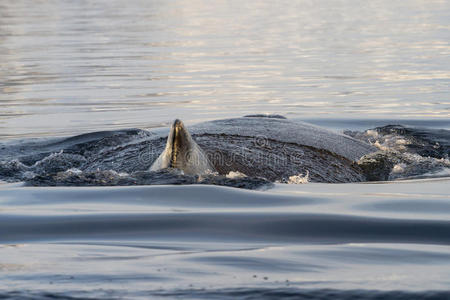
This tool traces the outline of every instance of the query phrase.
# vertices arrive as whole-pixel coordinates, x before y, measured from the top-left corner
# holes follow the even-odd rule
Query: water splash
[[[447,173],[450,168],[450,162],[449,158],[450,150],[450,131],[441,129],[412,128],[399,125],[390,125],[379,127],[361,132],[355,132],[347,131],[346,134],[371,144],[377,147],[379,151],[364,156],[357,162],[365,171],[368,180],[393,180],[413,178],[419,178],[439,177]]]

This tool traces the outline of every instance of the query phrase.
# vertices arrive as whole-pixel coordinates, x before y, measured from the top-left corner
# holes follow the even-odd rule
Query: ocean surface
[[[246,298],[254,299],[289,296],[310,299],[373,297],[404,294],[404,299],[420,298],[443,299],[450,297],[450,212],[449,179],[427,180],[371,184],[315,184],[291,185],[279,184],[267,191],[249,191],[235,188],[203,185],[111,187],[25,187],[15,184],[6,184],[1,187],[0,248],[0,284],[2,297],[59,298],[71,297],[118,298],[178,297],[183,298]]]
[[[425,119],[439,122],[449,118],[450,66],[450,4],[447,0],[375,1],[326,1],[319,4],[315,1],[167,1],[163,0],[139,1],[47,1],[1,0],[0,5],[0,135],[5,138],[26,136],[59,135],[87,132],[97,129],[112,129],[128,127],[152,127],[166,125],[177,117],[189,124],[204,120],[258,113],[279,113],[291,118],[314,119]]]
[[[156,1],[47,1],[1,0],[0,5],[0,299],[190,299],[387,299],[450,299],[450,59],[450,2],[445,0],[377,1]],[[38,180],[36,176],[53,170],[78,177],[77,156],[68,157],[52,141],[72,142],[82,137],[106,137],[91,133],[108,130],[122,139],[104,144],[102,150],[137,143],[132,133],[163,131],[178,117],[189,127],[200,122],[252,114],[279,114],[295,121],[306,121],[369,143],[398,160],[385,181],[337,184],[308,182],[308,176],[298,177],[296,182],[248,185],[238,178],[229,186],[205,184],[167,184],[164,179],[156,184],[122,185],[115,179],[129,176],[109,169],[98,151],[97,164],[78,184]]]

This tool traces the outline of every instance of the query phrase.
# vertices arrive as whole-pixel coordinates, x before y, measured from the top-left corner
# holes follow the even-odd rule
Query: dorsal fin
[[[153,171],[166,168],[173,168],[181,170],[186,174],[196,174],[194,175],[205,174],[211,172],[214,170],[206,155],[193,139],[181,120],[177,119],[173,122],[168,138],[165,149],[151,167],[150,170]]]

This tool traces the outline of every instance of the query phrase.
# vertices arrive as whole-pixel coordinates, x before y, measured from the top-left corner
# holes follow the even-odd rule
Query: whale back
[[[243,173],[249,178],[262,177],[270,181],[289,181],[292,176],[307,175],[310,182],[353,182],[366,180],[363,170],[354,162],[362,156],[375,150],[372,146],[343,135],[309,124],[282,119],[257,116],[204,122],[187,128],[194,143],[189,138],[185,139],[191,146],[186,148],[195,152],[172,148],[173,143],[167,143],[170,130],[163,128],[149,131],[141,130],[123,130],[86,134],[68,138],[61,138],[8,145],[0,148],[0,153],[4,161],[0,161],[0,180],[22,181],[34,176],[34,184],[82,184],[95,185],[108,183],[114,185],[139,183],[143,184],[168,183],[173,182],[166,178],[167,173],[149,172],[153,164],[157,170],[168,168],[179,168],[179,153],[203,153],[211,164],[211,169],[216,171],[221,175],[227,175],[231,172]],[[210,169],[208,163],[200,168],[191,164],[191,159],[183,162],[181,170],[186,174],[192,174],[192,180],[206,169]],[[174,164],[173,153],[177,156]],[[176,177],[174,182],[180,182]]]
[[[292,121],[287,119],[260,117],[245,117],[241,118],[237,118],[211,121],[198,124],[190,127],[190,131],[193,136],[199,136],[207,134],[212,135],[224,135],[254,139],[257,144],[266,144],[270,141],[275,141],[281,143],[293,144],[312,147],[321,150],[326,150],[352,161],[356,161],[364,155],[377,151],[376,148],[366,143],[343,134],[331,131],[314,125],[299,121]]]

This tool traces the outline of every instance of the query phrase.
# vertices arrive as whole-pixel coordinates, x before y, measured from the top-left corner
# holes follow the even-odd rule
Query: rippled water
[[[0,5],[0,299],[150,298],[259,299],[263,298],[326,299],[384,298],[415,299],[448,299],[450,282],[450,205],[448,161],[449,133],[450,115],[450,2],[422,0],[400,1],[162,1],[115,0],[109,1],[50,1],[1,0]],[[200,121],[262,113],[274,113],[319,124],[346,133],[390,151],[394,166],[388,178],[402,181],[350,184],[275,184],[260,192],[212,185],[71,187],[31,187],[15,181],[29,180],[33,175],[66,170],[75,177],[82,171],[71,168],[83,166],[90,170],[76,184],[116,185],[133,167],[141,148],[132,148],[143,138],[130,135],[145,131],[129,130],[93,134],[98,130],[136,127],[142,129],[166,126],[178,116],[189,126]],[[54,141],[76,141],[79,133],[92,133],[80,138],[96,136],[99,144],[80,146],[79,166]],[[365,129],[399,123],[415,127],[409,134],[404,127],[384,127],[377,133]],[[52,177],[37,184],[67,185],[70,180],[57,181]],[[124,133],[126,141],[104,138]],[[113,167],[120,157],[126,162],[115,172]],[[45,136],[67,136],[63,140]],[[136,164],[144,174],[147,167]],[[106,156],[117,149],[117,156]]]
[[[450,197],[448,193],[449,179],[435,179],[388,184],[334,184],[278,185],[272,190],[261,192],[222,187],[193,185],[189,186],[87,187],[24,188],[19,185],[4,185],[0,197],[1,212],[0,225],[0,287],[7,290],[6,297],[34,296],[43,298],[47,295],[110,298],[147,298],[151,296],[168,297],[218,299],[292,297],[296,299],[340,299],[391,297],[445,299],[450,282]]]
[[[69,134],[115,127],[150,127],[159,126],[179,117],[188,122],[254,113],[269,112],[304,118],[367,118],[440,119],[449,117],[450,56],[450,5],[448,1],[377,1],[373,2],[333,1],[319,4],[314,1],[261,1],[253,2],[231,1],[21,1],[3,0],[0,5],[0,135],[4,137]]]

